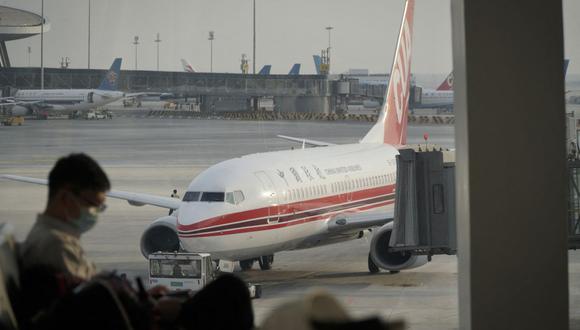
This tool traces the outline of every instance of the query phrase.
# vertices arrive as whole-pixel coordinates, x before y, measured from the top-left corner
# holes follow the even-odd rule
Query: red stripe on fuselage
[[[273,217],[288,214],[303,212],[310,210],[374,197],[387,194],[393,193],[396,185],[385,186],[344,193],[336,195],[309,200],[275,206],[272,206],[256,209],[233,213],[211,218],[187,225],[180,224],[178,216],[177,227],[179,232],[189,231],[227,224],[264,217]]]
[[[306,217],[291,221],[292,222],[274,223],[257,227],[249,227],[237,229],[197,234],[179,234],[179,238],[196,238],[203,237],[222,236],[236,234],[269,230],[292,226],[306,223],[314,221],[327,219],[329,216],[340,213],[343,211],[347,211],[349,213],[354,213],[393,204],[395,200],[388,200],[383,202],[371,205],[368,205],[354,209],[349,209],[340,211],[330,212],[321,215],[310,217]]]

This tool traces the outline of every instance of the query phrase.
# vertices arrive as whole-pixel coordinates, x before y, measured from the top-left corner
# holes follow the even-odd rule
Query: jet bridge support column
[[[566,202],[567,198],[563,61],[564,55],[562,1],[451,0],[454,71],[458,239],[459,329],[568,329],[569,323]]]

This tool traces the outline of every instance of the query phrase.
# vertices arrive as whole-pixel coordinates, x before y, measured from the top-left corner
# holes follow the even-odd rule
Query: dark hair
[[[56,163],[49,175],[49,199],[55,196],[57,192],[65,186],[69,186],[75,192],[87,190],[98,192],[108,191],[110,188],[110,183],[107,176],[97,162],[87,155],[82,153],[73,154],[60,158]]]
[[[247,285],[242,280],[235,276],[230,274],[224,274],[219,277],[204,287],[204,288],[182,304],[182,308],[177,322],[182,328],[187,329],[222,330],[226,329],[249,330],[254,327],[254,318],[251,300]]]

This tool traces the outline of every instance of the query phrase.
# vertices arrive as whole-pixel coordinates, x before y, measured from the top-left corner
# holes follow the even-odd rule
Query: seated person
[[[105,208],[106,193],[110,188],[110,183],[107,176],[98,164],[91,158],[84,154],[73,154],[59,159],[49,174],[48,185],[49,190],[47,206],[43,213],[39,214],[35,223],[22,246],[22,263],[24,270],[35,267],[42,266],[51,268],[58,272],[83,280],[89,279],[96,274],[96,267],[86,256],[80,242],[80,237],[97,223],[98,216]]]

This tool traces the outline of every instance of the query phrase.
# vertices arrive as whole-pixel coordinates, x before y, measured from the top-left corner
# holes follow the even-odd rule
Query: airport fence
[[[378,116],[375,114],[338,114],[287,112],[273,112],[269,111],[247,112],[230,112],[206,113],[190,111],[170,110],[123,110],[113,111],[114,117],[145,118],[189,119],[213,119],[236,120],[267,121],[285,120],[286,121],[347,121],[370,122],[375,122]],[[455,121],[453,115],[409,115],[408,122],[414,124],[428,124],[453,125]]]

